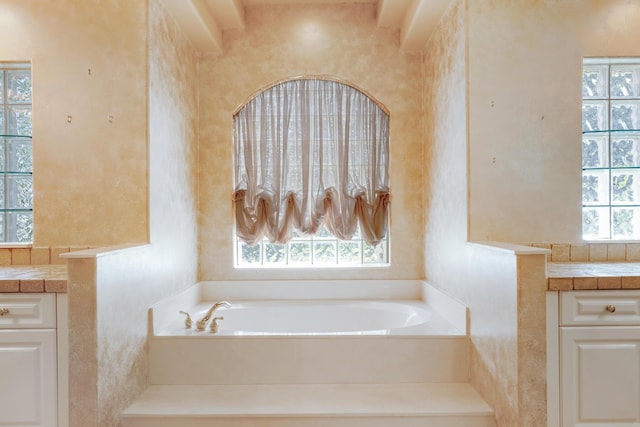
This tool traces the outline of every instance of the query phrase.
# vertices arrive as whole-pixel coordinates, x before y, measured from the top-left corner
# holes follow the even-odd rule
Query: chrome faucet
[[[205,315],[204,317],[196,322],[196,328],[201,331],[205,329],[207,323],[215,310],[222,306],[225,307],[231,307],[230,303],[226,301],[221,301],[214,304]]]

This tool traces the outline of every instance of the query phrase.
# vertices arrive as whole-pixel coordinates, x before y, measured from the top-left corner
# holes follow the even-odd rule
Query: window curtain
[[[235,188],[233,197],[236,217],[236,234],[246,243],[252,245],[267,237],[271,243],[285,243],[291,239],[294,228],[304,235],[315,234],[323,225],[337,238],[347,240],[353,237],[359,223],[362,239],[375,246],[386,234],[390,201],[388,168],[389,158],[389,115],[364,93],[348,85],[331,80],[309,79],[297,79],[278,84],[260,93],[245,105],[234,117]]]

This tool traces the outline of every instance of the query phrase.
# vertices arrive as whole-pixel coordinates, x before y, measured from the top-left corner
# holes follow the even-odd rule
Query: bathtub
[[[218,335],[227,335],[375,335],[390,334],[428,323],[433,316],[424,304],[408,301],[342,300],[285,300],[281,301],[246,301],[232,302],[229,308],[218,308],[213,315],[224,318],[218,322]],[[202,318],[209,307],[199,305],[193,321]]]

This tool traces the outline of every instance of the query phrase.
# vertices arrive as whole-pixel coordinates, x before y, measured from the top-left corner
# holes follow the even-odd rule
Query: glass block
[[[583,205],[601,205],[609,203],[609,170],[585,170],[583,172],[582,187]]]
[[[5,130],[4,115],[4,106],[0,106],[0,135],[2,135],[7,134],[6,130]]]
[[[4,74],[1,70],[0,73],[0,104],[4,104],[5,103],[4,98]]]
[[[583,98],[607,98],[608,90],[608,65],[595,65],[593,66],[584,66],[582,76],[582,86]]]
[[[640,101],[611,101],[611,130],[633,130],[640,129]]]
[[[7,70],[6,75],[7,103],[14,104],[18,103],[21,104],[31,104],[32,100],[32,92],[31,75],[30,70]]]
[[[264,263],[269,265],[278,264],[286,264],[286,256],[285,245],[268,243],[264,243],[264,250],[265,256]]]
[[[610,236],[609,215],[610,215],[608,207],[584,207],[582,216],[583,230],[583,238],[587,240],[594,239],[608,239]]]
[[[590,131],[607,130],[609,129],[608,122],[608,106],[606,101],[591,101],[589,102],[583,102],[582,111],[582,131],[585,132]]]
[[[0,180],[0,209],[6,209],[5,196],[5,182],[4,175]]]
[[[332,238],[333,236],[325,226],[322,226],[315,235],[316,238]]]
[[[32,127],[31,106],[7,106],[7,110],[6,134],[13,135],[23,135],[32,136]]]
[[[5,165],[5,146],[4,142],[5,140],[4,138],[0,138],[0,172],[4,172],[6,170]]]
[[[640,166],[640,133],[633,134],[631,133],[611,133],[611,163],[612,167],[635,167]]]
[[[611,173],[611,201],[612,205],[627,204],[640,204],[640,171],[633,169],[614,170]]]
[[[5,177],[6,181],[6,207],[9,209],[31,209],[33,205],[33,197],[32,178],[31,176],[17,175],[8,175]]]
[[[322,242],[315,241],[313,247],[313,264],[326,264],[328,263],[335,264],[337,258],[336,243],[335,241],[329,242]]]
[[[607,134],[583,134],[582,141],[582,168],[595,168],[608,167],[608,159],[609,161],[608,150],[609,142]]]
[[[338,251],[339,263],[343,264],[348,263],[359,264],[361,255],[359,242],[347,241],[339,241],[338,244]]]
[[[302,242],[289,242],[289,264],[311,264],[311,241],[304,241]]]
[[[26,138],[20,139],[7,139],[6,150],[7,148],[6,165],[6,170],[10,172],[20,172],[31,173],[33,169],[32,144],[30,139]],[[3,153],[3,161],[4,160],[4,154]],[[4,166],[4,161],[2,163]]]
[[[31,242],[33,239],[33,217],[32,212],[6,212],[6,241],[11,242]]]
[[[259,265],[261,261],[261,249],[262,245],[258,244],[251,246],[242,241],[238,241],[238,261],[237,261],[239,265]]]
[[[612,217],[612,239],[637,239],[640,235],[640,207],[613,207],[611,215]]]
[[[388,241],[383,239],[379,244],[375,246],[363,243],[363,264],[383,264],[388,263]]]
[[[610,74],[611,72],[610,89],[611,98],[617,98],[640,97],[640,65],[633,64],[621,65],[611,65]]]

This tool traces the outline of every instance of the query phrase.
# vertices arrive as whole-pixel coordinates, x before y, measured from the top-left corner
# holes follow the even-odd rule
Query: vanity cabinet
[[[559,308],[559,394],[560,426],[565,427],[632,427],[640,427],[640,291],[621,291],[577,291],[560,293]]]
[[[18,426],[33,427],[58,427],[57,371],[56,302],[56,294],[6,294],[0,294],[0,427]]]

